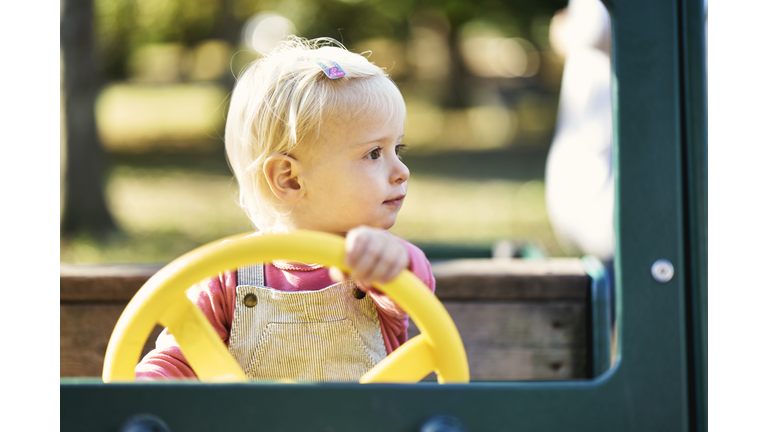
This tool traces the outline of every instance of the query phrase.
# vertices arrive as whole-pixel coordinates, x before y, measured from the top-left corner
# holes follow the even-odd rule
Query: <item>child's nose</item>
[[[401,184],[408,180],[410,173],[409,169],[407,167],[400,159],[396,159],[393,169],[392,174],[391,181],[396,184]]]

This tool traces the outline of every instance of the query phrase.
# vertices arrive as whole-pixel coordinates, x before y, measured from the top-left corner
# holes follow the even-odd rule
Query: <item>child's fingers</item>
[[[369,278],[374,281],[385,283],[390,281],[396,277],[407,265],[407,252],[402,249],[400,244],[392,243],[379,254],[379,258],[375,263],[371,271]]]
[[[409,267],[410,261],[408,254],[406,249],[397,255],[397,260],[390,269],[389,273],[384,281],[384,282],[388,282],[392,280],[398,276],[401,272]]]
[[[368,285],[372,282],[372,278],[381,254],[381,245],[374,242],[367,242],[363,250],[359,250],[359,255],[354,255],[355,264],[351,266],[353,277]]]
[[[360,227],[349,232],[346,238],[345,245],[346,254],[345,261],[350,268],[354,268],[358,263],[359,259],[364,255],[369,243],[371,240],[370,236],[365,235],[365,230]]]
[[[372,282],[386,283],[395,278],[403,269],[407,268],[409,261],[408,252],[397,240],[380,230],[367,227],[361,227],[350,231],[347,236],[345,247],[347,252],[345,260],[351,271],[352,277],[364,284],[370,286]]]
[[[392,266],[385,282],[389,282],[398,276],[401,272],[409,267],[410,263],[410,258],[407,251],[403,249],[402,253],[399,253],[397,260],[393,266]]]

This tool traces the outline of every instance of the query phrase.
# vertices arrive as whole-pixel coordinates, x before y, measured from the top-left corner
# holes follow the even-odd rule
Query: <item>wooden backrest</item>
[[[433,269],[437,284],[436,294],[446,307],[456,323],[467,350],[472,380],[543,380],[585,378],[591,375],[589,318],[590,280],[579,259],[564,259],[536,260],[508,259],[477,259],[434,262]],[[100,377],[107,344],[112,331],[122,311],[136,292],[161,267],[157,265],[80,265],[62,264],[60,268],[60,377]],[[142,356],[152,348],[161,328],[157,326],[144,347]],[[411,322],[409,338],[419,333],[417,327]]]

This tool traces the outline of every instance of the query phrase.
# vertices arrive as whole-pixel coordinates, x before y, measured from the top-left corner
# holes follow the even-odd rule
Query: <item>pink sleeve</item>
[[[224,343],[228,343],[236,293],[237,279],[237,273],[233,271],[224,273],[195,285],[188,290],[186,295],[205,315]],[[197,378],[187,362],[173,336],[165,328],[156,341],[156,347],[144,357],[135,369],[137,380],[153,380]]]
[[[378,309],[384,342],[388,354],[407,341],[408,316],[405,311],[380,291],[375,289],[370,289],[368,292]],[[408,242],[398,237],[398,240],[405,246],[409,253],[410,263],[409,270],[416,275],[434,294],[435,288],[435,279],[431,270],[431,266],[424,253],[419,248]]]

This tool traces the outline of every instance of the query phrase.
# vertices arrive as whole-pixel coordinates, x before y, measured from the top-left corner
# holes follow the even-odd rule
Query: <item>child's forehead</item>
[[[320,129],[322,135],[331,135],[337,132],[346,132],[357,129],[362,128],[391,132],[396,129],[401,134],[405,119],[405,107],[393,106],[367,106],[365,107],[352,107],[349,109],[340,110],[333,114],[324,116]]]
[[[373,144],[383,145],[402,138],[404,123],[404,116],[399,113],[393,113],[388,110],[370,110],[365,112],[349,113],[338,117],[326,119],[321,123],[316,140],[309,141],[303,150],[316,156],[328,157],[333,154],[341,155],[347,151],[354,152],[366,150]]]
[[[334,104],[326,109],[323,115],[324,120],[330,122],[355,122],[368,121],[369,118],[374,117],[387,122],[401,120],[401,123],[405,121],[406,108],[401,95],[386,94],[382,92],[378,95],[370,94],[357,95],[339,100]]]
[[[376,76],[367,78],[353,79],[345,82],[331,83],[331,96],[328,101],[329,105],[335,106],[339,111],[357,112],[362,110],[381,109],[386,109],[394,111],[404,110],[405,106],[402,95],[396,85],[388,78],[384,76]]]
[[[326,127],[341,126],[352,123],[367,123],[374,119],[382,123],[388,123],[395,122],[404,123],[405,119],[405,106],[400,107],[396,105],[392,106],[353,106],[346,109],[342,109],[329,112],[323,118]]]

